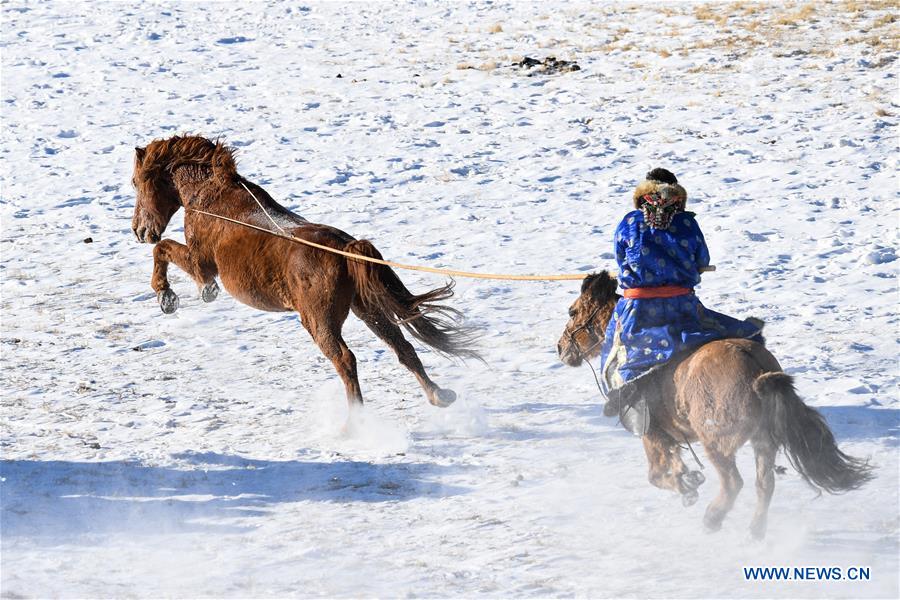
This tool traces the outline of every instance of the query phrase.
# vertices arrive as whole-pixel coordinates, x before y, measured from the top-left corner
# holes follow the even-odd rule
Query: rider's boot
[[[623,426],[629,431],[638,437],[642,437],[648,432],[650,424],[650,418],[649,407],[647,402],[643,395],[637,394],[630,404],[624,405],[619,415],[620,420]]]
[[[608,401],[603,412],[609,416],[617,414],[622,425],[629,431],[635,435],[641,437],[649,431],[650,419],[649,406],[644,394],[642,394],[637,383],[629,382],[619,388],[610,391],[608,395]]]

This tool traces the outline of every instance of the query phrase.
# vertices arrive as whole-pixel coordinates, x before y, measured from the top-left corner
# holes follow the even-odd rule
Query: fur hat
[[[673,197],[679,198],[681,202],[681,210],[684,210],[687,198],[685,189],[679,184],[674,174],[667,170],[662,168],[655,168],[646,175],[645,180],[639,183],[635,190],[633,197],[634,209],[640,209],[642,205],[642,200],[643,196],[656,193],[666,198]]]

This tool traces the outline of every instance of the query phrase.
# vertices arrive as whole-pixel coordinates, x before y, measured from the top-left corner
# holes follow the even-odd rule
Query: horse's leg
[[[733,506],[735,500],[743,485],[743,481],[736,467],[734,452],[726,454],[714,447],[706,446],[706,453],[719,475],[720,479],[720,492],[707,508],[704,518],[704,524],[709,531],[717,531],[721,526],[723,520]]]
[[[756,436],[751,442],[755,453],[756,465],[756,474],[757,504],[751,525],[751,535],[756,539],[764,539],[767,526],[767,517],[769,506],[774,490],[775,481],[774,474],[774,467],[777,448],[766,434]]]
[[[651,425],[651,429],[642,439],[649,466],[649,482],[658,488],[672,490],[682,495],[682,501],[685,506],[689,506],[695,503],[698,498],[697,487],[702,483],[702,479],[695,482],[686,477],[687,469],[680,456],[680,450],[672,438],[661,430]]]
[[[691,471],[685,464],[682,458],[682,448],[673,440],[670,458],[671,458],[670,472],[678,479],[682,495],[682,501],[685,506],[692,506],[699,498],[697,490],[705,481],[705,477],[702,472],[697,470]]]
[[[151,286],[156,293],[162,310],[167,314],[175,312],[179,305],[178,297],[170,287],[167,276],[168,264],[173,263],[193,278],[201,290],[201,296],[204,302],[211,302],[217,297],[219,289],[215,279],[215,272],[213,268],[203,267],[191,259],[188,247],[173,240],[165,239],[156,244],[153,251],[154,265]]]
[[[670,474],[671,440],[657,429],[652,428],[642,439],[649,466],[649,480],[651,484],[661,489],[668,489],[681,493],[678,480]]]
[[[413,346],[407,341],[398,325],[388,316],[384,314],[368,310],[357,302],[352,305],[353,311],[370,329],[394,351],[402,365],[412,372],[425,392],[430,404],[440,407],[447,407],[455,401],[457,395],[452,390],[441,388],[429,378]]]
[[[333,364],[344,384],[347,398],[351,410],[362,405],[363,401],[361,390],[358,380],[356,358],[343,339],[341,333],[341,324],[346,317],[347,311],[342,315],[327,314],[327,309],[321,314],[315,314],[309,310],[301,310],[301,322],[310,334],[322,352]]]

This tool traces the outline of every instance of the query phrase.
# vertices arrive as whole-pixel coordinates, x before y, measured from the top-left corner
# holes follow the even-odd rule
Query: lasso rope
[[[188,208],[187,210],[255,230],[296,243],[305,245],[335,254],[362,261],[400,269],[427,272],[457,277],[490,280],[541,281],[566,281],[583,280],[587,275],[583,273],[577,274],[521,275],[509,274],[483,273],[438,268],[400,263],[356,254],[296,237],[289,234],[274,220],[262,204],[244,183],[240,182],[242,186],[253,198],[264,214],[281,233],[232,218],[198,209]],[[703,270],[716,270],[712,265]]]
[[[240,182],[246,191],[251,195],[270,222],[279,230],[278,232],[225,216],[197,209],[189,208],[190,211],[259,231],[296,243],[305,245],[335,254],[358,260],[400,269],[419,271],[458,277],[491,280],[544,281],[583,280],[586,273],[574,274],[525,275],[485,273],[473,272],[406,264],[369,257],[349,252],[296,237],[289,234],[275,221],[262,204],[244,183]]]

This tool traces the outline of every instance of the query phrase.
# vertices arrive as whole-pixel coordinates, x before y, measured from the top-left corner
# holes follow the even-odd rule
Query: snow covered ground
[[[890,4],[765,5],[486,3],[87,3],[57,2],[2,3],[2,241],[2,427],[2,577],[2,597],[807,597],[898,597],[900,515],[898,369],[897,26]],[[712,471],[693,508],[649,485],[641,444],[603,416],[590,371],[563,368],[554,350],[579,284],[459,281],[454,304],[482,329],[486,365],[456,365],[423,353],[434,379],[459,391],[459,403],[444,411],[427,405],[415,381],[358,321],[348,320],[345,336],[357,355],[367,403],[359,436],[341,437],[346,408],[338,378],[292,315],[255,312],[226,296],[204,306],[187,277],[172,269],[182,306],[174,316],[162,315],[150,289],[151,249],[130,234],[132,147],[182,132],[224,137],[240,150],[240,172],[302,215],[371,239],[388,258],[437,266],[503,272],[586,272],[611,266],[611,231],[629,205],[632,187],[653,165],[671,168],[685,185],[718,267],[699,290],[704,303],[726,313],[766,318],[768,342],[809,403],[825,414],[845,451],[876,463],[878,478],[860,492],[817,498],[791,469],[777,480],[767,541],[753,544],[746,533],[755,500],[751,451],[738,455],[747,486],[719,534],[703,534],[700,516],[718,487]],[[746,582],[742,566],[867,566],[870,582]],[[523,56],[576,59],[582,71],[529,77],[509,64]],[[401,276],[416,291],[442,284],[440,277],[408,272]],[[179,214],[167,235],[182,237]]]

